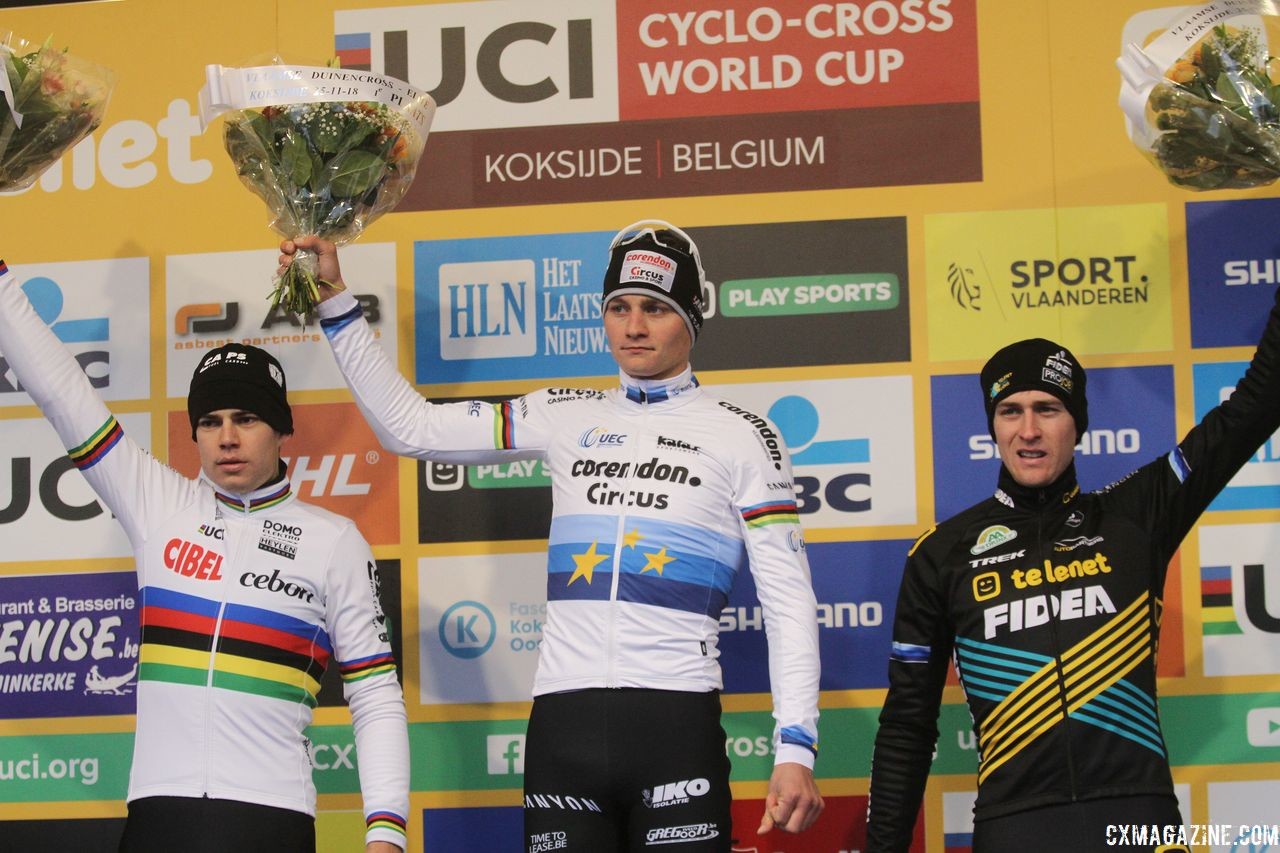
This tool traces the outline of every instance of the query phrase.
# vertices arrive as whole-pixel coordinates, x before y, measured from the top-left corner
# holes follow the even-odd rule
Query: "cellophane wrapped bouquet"
[[[225,148],[242,182],[268,205],[271,227],[288,239],[314,234],[341,245],[358,237],[376,218],[396,207],[413,181],[435,109],[431,96],[387,75],[329,67],[277,64],[242,68],[207,67],[207,83],[200,96],[202,121],[207,125],[214,115],[226,112],[223,134]],[[318,281],[314,258],[302,251],[274,282],[268,299],[305,319],[318,301]]]
[[[35,182],[45,170],[99,126],[105,113],[115,76],[109,70],[53,47],[50,40],[37,46],[6,31],[0,31],[0,192],[21,190]]]
[[[1275,4],[1259,0],[1221,0],[1203,6],[1187,8],[1145,47],[1129,44],[1117,62],[1122,74],[1121,105],[1127,115],[1131,139],[1173,184],[1195,190],[1240,189],[1270,184],[1280,177],[1280,61],[1269,55],[1267,28],[1280,24],[1275,15],[1263,14]]]

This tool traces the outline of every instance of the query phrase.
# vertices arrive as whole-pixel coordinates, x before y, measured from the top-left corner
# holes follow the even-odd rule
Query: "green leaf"
[[[301,135],[295,132],[290,132],[279,142],[281,171],[287,180],[295,187],[304,186],[311,176],[312,164],[310,153],[306,142]]]
[[[330,190],[336,198],[355,198],[363,195],[374,187],[386,175],[387,165],[382,158],[374,154],[361,150],[352,150],[339,155],[328,164]]]

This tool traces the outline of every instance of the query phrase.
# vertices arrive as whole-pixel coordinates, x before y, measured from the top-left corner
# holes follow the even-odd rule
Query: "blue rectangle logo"
[[[1280,234],[1274,226],[1280,213],[1280,198],[1230,201],[1194,202],[1186,204],[1186,225],[1192,340],[1193,347],[1252,346],[1259,340],[1269,311],[1276,297],[1276,286],[1280,278]]]

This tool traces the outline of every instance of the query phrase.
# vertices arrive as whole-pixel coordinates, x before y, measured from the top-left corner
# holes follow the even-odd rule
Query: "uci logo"
[[[615,447],[622,446],[627,438],[626,434],[611,433],[602,427],[595,427],[583,432],[578,441],[579,446],[584,448],[601,447]]]

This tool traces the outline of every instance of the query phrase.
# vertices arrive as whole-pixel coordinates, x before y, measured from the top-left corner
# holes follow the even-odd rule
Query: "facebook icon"
[[[489,775],[503,775],[524,774],[524,757],[525,735],[501,734],[487,736],[487,762]]]

